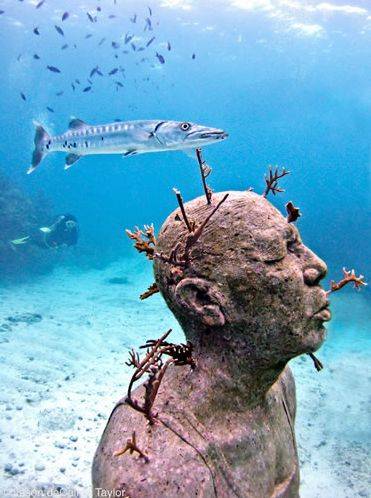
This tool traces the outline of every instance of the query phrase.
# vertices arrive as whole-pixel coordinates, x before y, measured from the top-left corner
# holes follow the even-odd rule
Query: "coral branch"
[[[313,360],[314,366],[315,367],[317,371],[319,371],[323,369],[323,365],[321,361],[312,353],[308,353],[308,357],[309,355],[312,360]]]
[[[206,163],[203,159],[202,155],[202,151],[201,148],[197,148],[196,151],[196,156],[198,161],[203,187],[207,202],[207,204],[211,204],[212,192],[210,188],[207,184],[206,179],[210,174],[212,170],[211,169]]]
[[[124,448],[114,453],[114,456],[118,457],[124,454],[128,451],[131,454],[135,453],[134,452],[138,453],[139,457],[145,459],[143,460],[147,463],[149,462],[149,458],[141,451],[137,444],[135,431],[133,431],[131,439],[128,439]]]
[[[295,206],[294,205],[290,200],[286,205],[287,217],[287,222],[290,223],[295,222],[301,215],[299,208]]]
[[[125,401],[134,409],[144,414],[151,425],[158,414],[153,414],[153,407],[160,385],[168,367],[172,364],[179,366],[182,365],[190,365],[192,369],[196,366],[192,356],[192,352],[193,348],[191,343],[176,345],[165,341],[171,330],[171,329],[157,340],[149,340],[141,348],[147,349],[147,353],[141,361],[139,355],[132,349],[127,365],[135,367],[135,371],[129,384],[127,395]],[[143,385],[145,391],[144,400],[142,403],[132,398],[132,390],[134,383],[140,379],[145,374],[149,375],[146,381]],[[170,357],[164,364],[162,360],[162,355],[166,355]]]
[[[144,231],[135,226],[135,232],[131,232],[130,230],[126,229],[126,233],[130,239],[134,240],[135,242],[134,246],[138,251],[140,253],[144,252],[148,259],[152,260],[154,255],[156,240],[154,233],[154,228],[153,224],[151,225],[144,225]]]
[[[144,300],[153,295],[159,292],[159,291],[158,287],[156,283],[153,283],[145,292],[140,295],[140,299],[143,300]]]
[[[178,189],[174,188],[173,190],[177,198],[178,203],[182,214],[184,223],[185,223],[188,230],[190,233],[192,230],[192,226],[188,219],[184,206],[183,197],[182,199],[181,193]]]
[[[275,194],[280,192],[284,192],[284,190],[279,187],[278,184],[278,180],[291,173],[283,168],[281,172],[280,173],[278,167],[277,167],[273,170],[273,166],[269,166],[269,176],[265,175],[266,188],[262,195],[263,197],[267,197],[268,193],[271,191],[274,196]]]
[[[191,249],[198,241],[205,227],[215,213],[226,200],[229,194],[225,194],[224,196],[200,225],[197,228],[193,222],[188,224],[191,229],[186,238],[183,249],[182,250],[182,245],[179,241],[169,255],[165,255],[162,253],[155,253],[154,257],[159,259],[164,262],[179,268],[185,268],[189,265],[191,260],[190,253]],[[183,203],[182,204],[185,217],[188,221]],[[179,202],[178,194],[181,198],[179,191],[175,191]]]
[[[343,270],[344,278],[338,282],[332,281],[331,280],[330,289],[327,293],[328,294],[339,290],[349,283],[353,282],[354,288],[359,290],[362,286],[366,286],[368,284],[363,280],[364,276],[362,275],[356,276],[354,269],[347,271],[345,267]]]

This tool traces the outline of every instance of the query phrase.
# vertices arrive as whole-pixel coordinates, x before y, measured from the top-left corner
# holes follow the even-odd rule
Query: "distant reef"
[[[12,246],[10,241],[14,239],[27,236],[41,226],[49,224],[53,217],[52,205],[42,193],[32,196],[28,194],[0,169],[0,283],[12,281],[20,281],[31,277],[36,274],[46,273],[53,268],[57,260],[58,255],[52,251],[45,251],[33,245]]]

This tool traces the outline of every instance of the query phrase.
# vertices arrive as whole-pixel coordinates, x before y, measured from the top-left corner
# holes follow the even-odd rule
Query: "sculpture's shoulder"
[[[170,498],[215,497],[212,475],[194,444],[187,441],[187,434],[179,434],[177,430],[173,430],[157,421],[150,427],[143,416],[124,403],[116,408],[107,425],[95,455],[93,465],[93,497],[104,496],[102,490],[120,490],[123,497],[132,498]],[[129,451],[118,457],[114,453],[125,447],[127,440],[131,438],[134,429],[137,447],[149,458],[147,462],[135,452],[131,455]]]

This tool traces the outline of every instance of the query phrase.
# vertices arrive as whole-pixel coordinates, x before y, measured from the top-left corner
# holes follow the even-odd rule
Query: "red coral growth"
[[[340,282],[331,281],[329,293],[337,291],[349,283],[353,282],[355,288],[358,290],[363,286],[366,286],[367,284],[364,280],[363,281],[364,277],[363,275],[356,276],[355,271],[354,269],[348,271],[344,267],[343,270],[344,278],[339,281]]]

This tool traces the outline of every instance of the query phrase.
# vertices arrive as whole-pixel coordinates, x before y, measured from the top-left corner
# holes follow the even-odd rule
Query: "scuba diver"
[[[67,213],[56,217],[55,221],[52,225],[38,228],[35,232],[28,236],[10,241],[13,246],[32,244],[44,249],[56,248],[76,245],[79,233],[79,226],[76,217]]]

